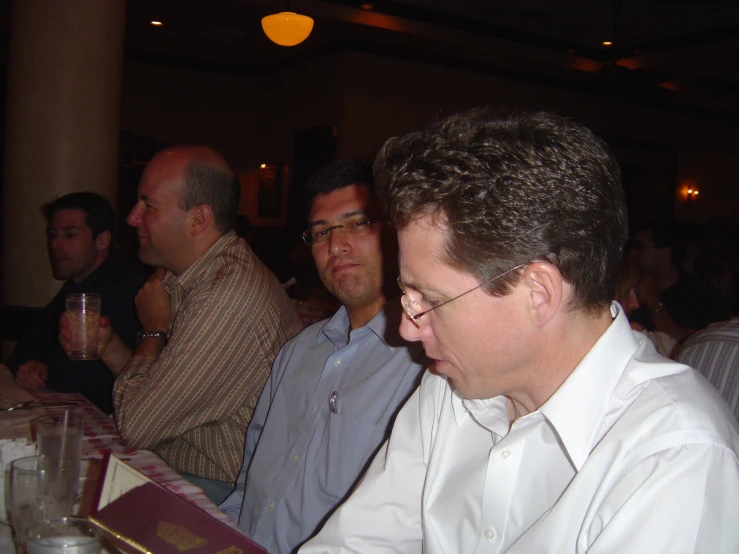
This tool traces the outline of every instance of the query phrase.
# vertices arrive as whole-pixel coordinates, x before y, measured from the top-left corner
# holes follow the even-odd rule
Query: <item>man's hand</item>
[[[44,388],[48,377],[48,372],[47,365],[39,361],[31,360],[20,365],[19,366],[15,379],[17,383],[27,389],[34,390]]]
[[[114,334],[109,318],[101,316],[99,322],[98,349],[98,354],[101,358],[105,349],[111,341]],[[69,321],[65,311],[60,316],[58,339],[63,350],[68,357],[71,355],[71,340],[72,336],[69,327]]]
[[[659,297],[659,293],[657,289],[656,284],[653,278],[650,274],[644,274],[635,288],[639,301],[650,309],[651,309],[660,301]]]
[[[670,335],[679,341],[684,341],[690,333],[685,329],[681,328],[673,318],[665,306],[660,305],[660,301],[659,292],[652,276],[646,273],[637,285],[636,290],[639,300],[649,309],[652,321],[656,330],[666,333]]]
[[[144,329],[151,330],[161,330],[168,333],[171,325],[170,294],[162,287],[162,281],[165,275],[165,270],[162,268],[158,268],[143,285],[135,297],[135,302],[138,318]]]

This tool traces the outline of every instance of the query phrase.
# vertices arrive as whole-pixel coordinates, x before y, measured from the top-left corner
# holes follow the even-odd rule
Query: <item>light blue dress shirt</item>
[[[366,326],[351,331],[348,315],[344,306],[331,318],[310,326],[286,344],[279,352],[246,433],[244,463],[237,481],[236,490],[219,506],[245,533],[271,553],[288,554],[318,531],[321,523],[350,491],[373,455],[389,434],[395,414],[419,382],[421,373],[428,363],[419,343],[407,343],[399,336],[398,329],[402,311],[398,301],[389,302]]]

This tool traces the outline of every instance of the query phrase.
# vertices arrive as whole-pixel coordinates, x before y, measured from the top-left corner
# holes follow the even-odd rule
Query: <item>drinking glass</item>
[[[71,337],[71,360],[89,360],[98,358],[98,345],[99,323],[101,311],[101,295],[94,293],[76,293],[66,295],[66,311]]]
[[[75,495],[77,491],[80,474],[83,432],[83,418],[66,410],[62,412],[41,417],[34,420],[36,431],[36,437],[38,448],[37,454],[44,456],[44,464],[58,465],[62,460],[69,461],[72,467]]]
[[[19,459],[12,462],[9,482],[8,509],[10,522],[13,528],[17,554],[27,554],[26,538],[29,527],[44,520],[59,518],[71,514],[74,501],[74,483],[71,462],[65,459],[57,463],[51,463],[42,456],[33,456]]]
[[[101,542],[103,533],[84,518],[65,517],[52,520],[47,520],[32,526],[27,533],[28,554],[100,554],[102,550]]]

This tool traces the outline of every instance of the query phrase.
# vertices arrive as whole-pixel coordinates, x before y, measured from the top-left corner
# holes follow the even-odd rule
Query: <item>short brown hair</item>
[[[223,164],[217,164],[207,160],[195,159],[189,163],[185,169],[180,203],[183,210],[187,211],[194,206],[207,205],[212,209],[215,226],[224,234],[234,228],[240,200],[241,187],[237,177],[231,168]]]
[[[401,229],[414,219],[427,215],[439,217],[448,234],[444,262],[485,282],[515,266],[539,260],[551,262],[576,291],[572,307],[590,310],[606,306],[611,301],[628,232],[625,201],[618,164],[602,140],[585,127],[558,116],[542,113],[498,115],[484,108],[454,115],[432,125],[425,130],[387,141],[376,158],[374,171],[379,192],[388,207],[390,220]],[[506,295],[521,274],[517,272],[486,287],[488,294]]]

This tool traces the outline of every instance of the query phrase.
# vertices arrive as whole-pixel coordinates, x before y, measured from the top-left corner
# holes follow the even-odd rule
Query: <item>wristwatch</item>
[[[649,309],[651,314],[655,314],[665,309],[665,305],[661,302],[659,302]]]
[[[135,338],[135,343],[139,344],[145,340],[150,338],[161,337],[166,345],[168,341],[168,334],[164,331],[156,329],[149,330],[141,329],[137,334]]]

